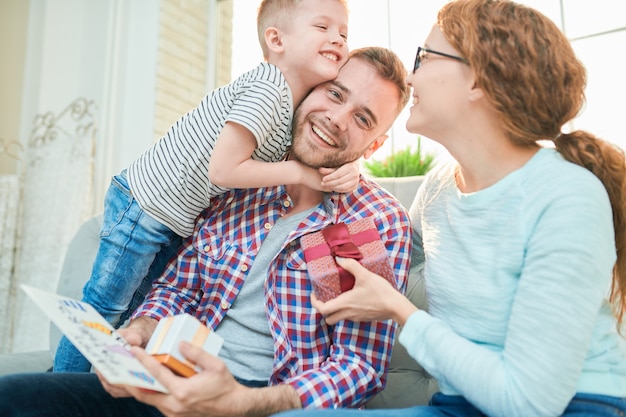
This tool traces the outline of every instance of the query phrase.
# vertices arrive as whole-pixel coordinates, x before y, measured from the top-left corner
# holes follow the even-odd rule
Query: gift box
[[[317,298],[325,302],[350,289],[354,286],[354,276],[339,266],[334,260],[336,256],[340,257],[357,259],[365,268],[385,278],[395,287],[397,286],[395,276],[385,247],[379,235],[373,219],[368,217],[354,222],[333,224],[317,232],[306,235],[301,238],[301,244],[306,262],[308,274]]]
[[[201,348],[208,353],[217,356],[223,343],[223,339],[200,322],[197,318],[185,313],[161,319],[158,324],[146,347],[146,351],[177,374],[182,376],[189,377],[201,371],[200,367],[196,366],[184,358],[178,348],[181,341],[186,341]]]

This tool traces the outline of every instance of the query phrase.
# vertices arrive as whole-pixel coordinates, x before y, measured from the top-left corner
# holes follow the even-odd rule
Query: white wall
[[[626,43],[626,17],[624,0],[595,0],[591,2],[564,1],[564,12],[565,32],[572,41],[575,51],[588,70],[588,85],[586,91],[587,103],[580,115],[574,122],[574,128],[588,130],[600,137],[616,144],[626,150],[626,106],[623,101],[626,94],[626,78],[623,73],[626,66],[626,55],[623,50]]]

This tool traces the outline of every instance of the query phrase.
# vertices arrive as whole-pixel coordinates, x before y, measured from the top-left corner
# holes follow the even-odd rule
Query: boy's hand
[[[332,191],[326,187],[322,186],[322,174],[319,173],[317,169],[311,168],[306,166],[299,162],[296,162],[299,169],[299,183],[304,185],[312,189],[323,191]]]
[[[347,193],[355,191],[358,185],[360,176],[359,165],[359,159],[345,164],[338,168],[320,168],[319,171],[323,176],[321,185],[326,189],[341,193]]]

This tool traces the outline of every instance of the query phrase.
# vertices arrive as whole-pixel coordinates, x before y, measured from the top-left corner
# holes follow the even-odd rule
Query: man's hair
[[[410,88],[406,82],[407,74],[406,68],[398,56],[394,52],[389,49],[381,47],[363,47],[351,51],[350,55],[350,59],[360,59],[368,63],[374,67],[379,75],[384,79],[394,84],[397,88],[399,100],[396,116],[400,113],[407,103],[410,96]]]
[[[259,41],[265,58],[267,58],[268,52],[264,37],[266,29],[270,27],[285,28],[292,20],[300,4],[304,0],[262,0],[257,11],[257,32]],[[348,7],[346,0],[337,0],[347,9]]]

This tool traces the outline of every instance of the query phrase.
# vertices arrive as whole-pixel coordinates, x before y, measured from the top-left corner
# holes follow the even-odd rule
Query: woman
[[[626,355],[618,333],[626,304],[625,189],[626,167],[622,151],[582,130],[564,134],[560,129],[577,115],[583,104],[586,74],[566,38],[550,20],[533,9],[505,0],[457,0],[443,6],[424,46],[419,48],[410,80],[414,98],[407,124],[408,130],[432,138],[447,148],[455,162],[428,175],[411,208],[414,231],[425,260],[425,279],[430,313],[420,310],[378,276],[370,273],[353,260],[338,259],[338,263],[357,277],[354,289],[328,302],[312,301],[331,324],[344,319],[364,321],[391,318],[403,326],[399,339],[411,355],[438,380],[441,392],[435,395],[428,406],[399,410],[365,411],[379,416],[539,416],[622,415],[626,408]],[[312,413],[355,413],[360,411],[329,410]]]

